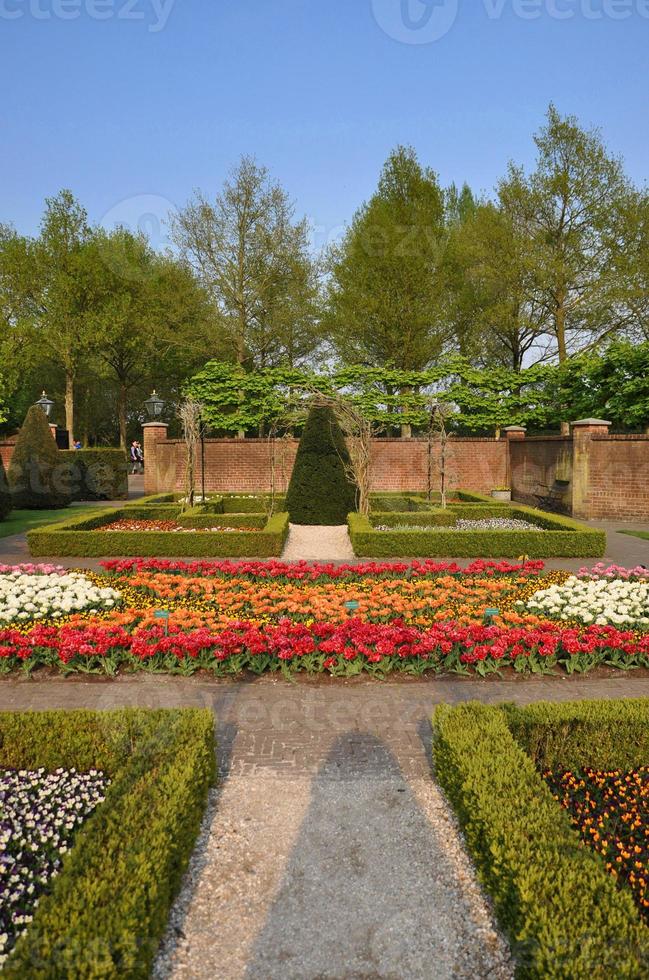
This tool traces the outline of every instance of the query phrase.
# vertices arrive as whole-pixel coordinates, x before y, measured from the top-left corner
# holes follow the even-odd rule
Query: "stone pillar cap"
[[[508,432],[526,432],[527,430],[525,426],[513,425],[503,427],[503,431]]]
[[[168,428],[168,424],[163,422],[155,421],[150,421],[152,422],[143,423],[142,428],[153,427],[161,427]]]
[[[594,418],[587,418],[585,419],[577,420],[570,423],[574,426],[587,426],[611,426],[612,422],[600,419]]]

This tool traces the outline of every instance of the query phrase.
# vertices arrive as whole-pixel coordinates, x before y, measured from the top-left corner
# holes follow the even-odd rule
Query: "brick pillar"
[[[57,425],[53,423],[49,423],[49,427],[52,435],[55,440],[56,440],[57,430]],[[69,448],[73,448],[72,446]]]
[[[607,435],[612,423],[601,419],[588,418],[572,422],[573,450],[572,473],[572,514],[575,518],[588,520],[590,517],[590,456],[591,440],[594,435]]]
[[[168,426],[161,422],[156,421],[143,424],[143,448],[145,464],[144,469],[144,494],[153,494],[159,492],[159,471],[157,453],[157,443],[166,439]]]
[[[513,488],[511,482],[512,478],[511,457],[511,443],[515,441],[521,441],[525,439],[526,435],[526,428],[522,426],[513,425],[503,428],[507,442],[506,465],[506,482],[513,494]]]

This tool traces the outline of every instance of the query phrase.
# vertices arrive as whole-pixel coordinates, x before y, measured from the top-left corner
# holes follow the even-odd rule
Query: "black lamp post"
[[[45,390],[43,390],[41,398],[37,400],[35,404],[40,407],[48,418],[50,417],[54,402],[47,397]]]
[[[154,389],[149,399],[145,400],[144,404],[148,414],[152,420],[159,418],[161,416],[164,406],[164,402],[157,394],[155,389]]]

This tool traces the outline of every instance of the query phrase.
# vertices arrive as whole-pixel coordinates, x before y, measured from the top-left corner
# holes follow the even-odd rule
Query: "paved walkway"
[[[7,709],[143,706],[208,706],[216,712],[220,778],[156,968],[155,977],[278,980],[377,978],[503,978],[512,976],[506,947],[498,932],[455,828],[454,819],[430,772],[430,714],[434,703],[478,699],[490,703],[649,695],[649,677],[618,676],[604,679],[566,677],[504,680],[431,679],[418,682],[286,682],[268,675],[247,683],[154,676],[110,680],[68,679],[0,680],[0,707]]]

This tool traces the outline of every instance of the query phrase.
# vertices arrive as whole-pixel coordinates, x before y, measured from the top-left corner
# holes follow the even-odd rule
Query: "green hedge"
[[[71,475],[70,483],[73,500],[81,501],[126,499],[128,495],[128,461],[125,452],[120,449],[110,448],[90,448],[78,450],[65,450],[61,452],[62,458],[70,465]]]
[[[370,516],[370,522],[373,527],[380,525],[392,526],[417,524],[433,527],[450,527],[455,525],[458,516],[456,512],[448,508],[444,509],[440,507],[419,511],[413,511],[399,512],[395,511],[377,512],[372,512]]]
[[[169,492],[150,495],[138,498],[124,505],[130,508],[133,507],[150,506],[154,505],[178,503],[183,494]]]
[[[100,768],[112,778],[105,800],[81,826],[49,895],[42,897],[27,931],[19,940],[4,967],[2,976],[14,980],[67,977],[83,980],[124,977],[147,978],[198,833],[209,788],[215,777],[214,720],[210,710],[128,710],[103,712],[57,711],[0,715],[0,765],[4,768]]]
[[[649,976],[649,930],[643,923],[629,893],[617,887],[598,856],[583,846],[570,824],[568,815],[559,807],[528,754],[519,745],[508,728],[506,712],[496,708],[470,702],[458,707],[440,706],[433,716],[433,751],[437,776],[457,813],[481,879],[492,898],[499,921],[510,938],[519,977],[553,980],[602,980],[610,978],[638,978]]]
[[[532,508],[506,505],[504,511],[497,510],[488,516],[509,516],[522,519],[539,526],[539,531],[512,530],[376,531],[369,519],[357,514],[348,515],[348,527],[353,548],[357,556],[382,558],[399,557],[476,557],[492,558],[527,556],[531,558],[570,557],[603,557],[606,546],[606,535],[604,531],[593,529],[570,518],[559,515],[550,515]],[[468,512],[458,505],[449,509],[459,516],[468,517]],[[477,516],[487,516],[485,507]]]
[[[288,532],[288,515],[284,513],[276,514],[269,518],[262,530],[237,534],[232,532],[208,532],[193,534],[174,533],[163,531],[155,532],[97,531],[100,527],[122,518],[136,518],[137,510],[131,507],[117,510],[101,510],[31,530],[27,534],[28,546],[33,557],[58,557],[73,556],[96,557],[124,557],[129,556],[148,557],[272,557],[281,555]]]
[[[267,515],[258,512],[236,513],[228,513],[208,512],[201,504],[192,509],[188,509],[178,516],[177,523],[182,526],[191,527],[209,527],[218,525],[224,527],[255,527],[260,529],[264,528],[268,520]]]
[[[538,768],[551,768],[580,769],[586,767],[605,770],[618,769],[631,769],[647,765],[649,758],[649,698],[612,701],[587,701],[559,704],[537,703],[522,710],[510,704],[506,706],[508,726],[519,743],[535,762]]]

